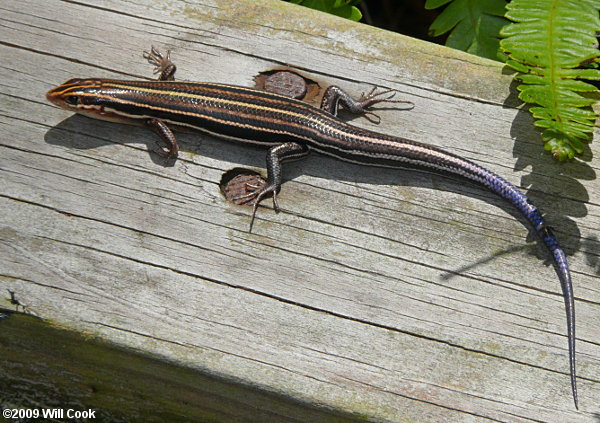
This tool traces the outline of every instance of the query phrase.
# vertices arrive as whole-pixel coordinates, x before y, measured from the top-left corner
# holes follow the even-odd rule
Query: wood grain
[[[582,160],[559,165],[543,152],[539,136],[516,98],[515,86],[501,64],[277,1],[110,1],[2,1],[0,54],[4,78],[0,86],[1,166],[0,293],[10,289],[38,315],[58,325],[161,357],[214,377],[231,379],[291,398],[309,407],[326,407],[373,421],[525,421],[597,422],[600,411],[600,274],[598,140],[591,144]],[[182,151],[176,164],[166,168],[152,150],[157,137],[146,129],[97,121],[72,115],[45,102],[45,91],[72,77],[150,78],[151,70],[140,54],[151,45],[172,50],[180,79],[215,81],[250,86],[258,72],[283,65],[300,70],[322,85],[337,84],[357,96],[374,85],[398,90],[397,97],[414,102],[413,111],[382,110],[379,131],[438,145],[482,164],[522,187],[545,214],[569,256],[576,294],[580,412],[574,410],[569,387],[565,314],[558,279],[547,257],[523,223],[500,198],[463,182],[432,174],[361,167],[318,156],[286,166],[280,213],[275,215],[267,201],[259,210],[253,233],[248,233],[250,209],[227,204],[219,192],[218,183],[224,171],[236,167],[263,168],[265,152],[198,134],[177,134]],[[365,118],[356,118],[355,124],[374,128]]]

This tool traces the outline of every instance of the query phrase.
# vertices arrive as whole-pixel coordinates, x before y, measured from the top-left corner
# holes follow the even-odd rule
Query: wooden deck
[[[93,389],[80,403],[117,414],[132,409],[127,421],[136,421],[156,394],[164,404],[192,403],[198,413],[175,411],[166,421],[314,422],[366,421],[371,422],[600,422],[600,202],[598,130],[582,161],[558,165],[544,152],[528,113],[521,110],[514,85],[501,64],[274,0],[122,1],[112,0],[0,0],[1,111],[0,200],[0,306],[14,311],[7,289],[31,312],[70,334],[83,334],[171,363],[173,374],[161,369],[162,393],[148,394],[143,386],[156,384],[149,373],[131,372],[133,399],[107,405]],[[180,79],[216,81],[252,87],[257,73],[283,65],[300,70],[323,86],[337,84],[356,96],[373,85],[398,90],[397,98],[413,101],[413,111],[383,109],[378,127],[363,118],[353,119],[357,125],[434,144],[478,162],[524,188],[548,219],[569,256],[576,296],[580,411],[574,409],[569,385],[565,315],[559,282],[546,253],[506,203],[482,189],[444,176],[357,166],[316,155],[285,167],[285,183],[279,198],[282,212],[275,214],[266,200],[251,233],[247,233],[251,209],[228,204],[219,192],[220,175],[234,167],[264,168],[264,151],[196,134],[177,134],[182,151],[172,167],[150,152],[157,138],[150,130],[77,117],[46,102],[45,91],[72,77],[150,78],[153,71],[140,54],[152,44],[172,51]],[[51,331],[55,343],[28,329],[34,320],[14,315],[0,321],[0,401],[6,406],[28,406],[36,394],[35,377],[23,379],[22,372],[46,377],[44,386],[85,383],[77,367],[89,349]],[[88,365],[122,382],[129,361],[118,353]],[[229,398],[229,410],[217,411],[191,388],[208,379],[229,385],[207,390],[209,398]],[[72,381],[49,377],[44,372],[59,365],[71,367]],[[49,360],[45,350],[68,344],[69,359]],[[173,376],[184,370],[188,386]],[[25,344],[29,355],[18,355]]]

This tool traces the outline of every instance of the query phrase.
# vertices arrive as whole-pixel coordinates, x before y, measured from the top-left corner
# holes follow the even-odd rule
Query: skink
[[[160,75],[157,81],[132,81],[101,79],[72,79],[47,92],[47,99],[62,108],[96,118],[113,121],[146,125],[154,129],[168,145],[167,157],[176,157],[178,150],[177,141],[169,126],[190,127],[222,137],[269,147],[266,160],[267,168],[267,182],[251,188],[255,206],[266,196],[272,195],[277,209],[276,197],[282,183],[282,162],[304,157],[312,150],[355,163],[389,167],[414,167],[458,176],[476,182],[506,199],[528,220],[551,254],[556,272],[560,280],[566,309],[570,375],[573,399],[578,409],[575,356],[575,316],[572,284],[566,256],[538,210],[518,188],[498,175],[471,161],[431,145],[371,131],[353,126],[336,117],[339,105],[354,113],[369,113],[366,108],[381,102],[391,101],[390,97],[384,98],[381,93],[363,96],[358,102],[336,86],[329,87],[323,97],[321,108],[280,95],[255,89],[216,83],[200,83],[174,80],[175,68],[168,54],[164,56],[154,49],[144,55]]]

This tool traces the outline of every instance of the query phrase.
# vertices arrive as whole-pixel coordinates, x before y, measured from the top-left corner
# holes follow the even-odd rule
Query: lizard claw
[[[253,227],[259,203],[269,195],[273,197],[274,210],[279,213],[279,206],[277,200],[277,195],[278,187],[272,184],[268,184],[262,177],[256,177],[253,182],[248,181],[243,183],[243,192],[246,194],[239,194],[229,198],[235,204],[251,204],[253,208],[249,231],[250,233]]]
[[[143,52],[143,56],[151,65],[155,66],[154,70],[154,74],[161,74],[158,80],[173,80],[176,68],[171,60],[170,55],[171,50],[167,50],[166,54],[164,55],[157,49],[153,45],[150,52],[146,51]]]
[[[273,202],[273,206],[276,213],[280,212],[277,200],[277,187],[273,185],[267,185],[258,192],[254,201],[252,215],[248,232],[251,234],[257,210],[259,203],[263,200],[266,195],[272,194]]]
[[[411,110],[414,106],[414,103],[404,100],[392,100],[396,93],[396,91],[392,89],[387,89],[376,93],[377,87],[373,87],[368,94],[362,93],[358,101],[359,105],[364,109],[365,109],[379,103],[406,103],[411,105]],[[384,97],[387,93],[392,93],[390,96]],[[380,122],[379,118],[376,123]],[[374,115],[378,118],[380,117]]]
[[[159,50],[152,46],[150,52],[146,51],[143,52],[143,56],[150,64],[155,66],[154,73],[156,74],[161,72],[171,63],[170,56],[170,51],[168,49],[165,57]]]

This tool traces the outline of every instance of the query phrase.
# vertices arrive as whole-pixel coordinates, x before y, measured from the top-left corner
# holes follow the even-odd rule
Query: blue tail
[[[552,256],[555,269],[560,281],[566,309],[570,372],[572,391],[575,406],[578,410],[578,399],[576,381],[575,336],[575,310],[572,283],[566,256],[549,227],[547,227],[539,211],[519,189],[499,176],[488,170],[475,165],[476,169],[472,177],[510,202],[522,213],[535,229]]]

